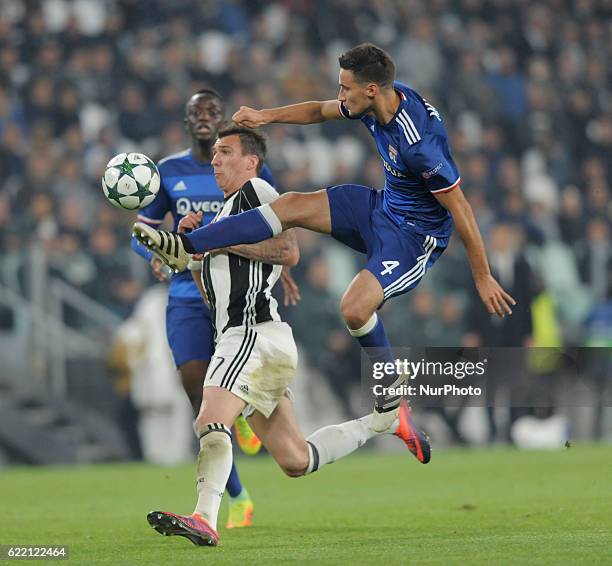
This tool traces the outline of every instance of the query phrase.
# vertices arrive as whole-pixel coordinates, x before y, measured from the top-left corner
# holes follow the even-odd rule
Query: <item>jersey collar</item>
[[[395,92],[399,95],[401,100],[395,113],[389,122],[385,124],[379,124],[383,127],[387,127],[393,124],[395,121],[399,113],[402,109],[402,103],[406,101],[407,99],[404,93],[396,88],[394,87]]]

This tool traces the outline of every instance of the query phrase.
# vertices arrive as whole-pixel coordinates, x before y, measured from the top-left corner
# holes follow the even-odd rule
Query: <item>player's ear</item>
[[[371,84],[368,84],[365,90],[366,95],[370,98],[374,98],[378,93],[380,89],[378,84],[373,83],[369,83]]]
[[[259,162],[259,158],[255,155],[248,155],[248,167],[249,171],[256,171]]]

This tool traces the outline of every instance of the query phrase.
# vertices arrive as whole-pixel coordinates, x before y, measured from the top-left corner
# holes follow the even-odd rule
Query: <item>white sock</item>
[[[263,217],[269,226],[272,231],[274,237],[283,232],[282,225],[280,220],[274,211],[269,204],[265,204],[258,207],[259,212]]]
[[[197,466],[197,484],[198,500],[194,512],[200,514],[209,524],[213,528],[217,531],[217,518],[222,497],[230,474],[233,461],[231,434],[228,428],[220,423],[212,423],[205,426],[200,432],[200,449]]]
[[[347,326],[348,330],[352,337],[358,338],[362,337],[370,333],[376,326],[378,321],[378,317],[375,312],[368,321],[361,327],[357,329],[352,329]]]
[[[371,425],[372,415],[370,414],[361,418],[336,425],[327,426],[316,431],[307,439],[309,450],[309,465],[306,473],[308,474],[316,471],[322,467],[348,455],[360,447],[373,437],[396,430],[397,426],[391,427],[390,431],[380,433],[373,430]]]

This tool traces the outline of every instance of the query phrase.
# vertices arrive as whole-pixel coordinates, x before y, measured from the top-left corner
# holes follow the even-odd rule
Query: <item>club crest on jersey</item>
[[[389,144],[388,149],[389,156],[392,162],[395,163],[397,163],[397,156],[398,154],[397,149],[390,145]]]

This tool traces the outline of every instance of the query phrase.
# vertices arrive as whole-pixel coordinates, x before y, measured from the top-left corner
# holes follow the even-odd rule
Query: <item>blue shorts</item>
[[[166,324],[167,338],[177,367],[189,361],[196,360],[210,361],[214,351],[214,332],[209,309],[202,300],[188,300],[169,297],[166,313]]]
[[[440,238],[418,232],[408,224],[399,224],[383,210],[383,192],[360,185],[338,185],[327,189],[331,216],[332,236],[337,240],[357,251],[368,255],[365,268],[373,274],[379,282],[384,292],[384,300],[406,293],[416,287],[427,270],[438,258],[447,246],[449,238]]]

